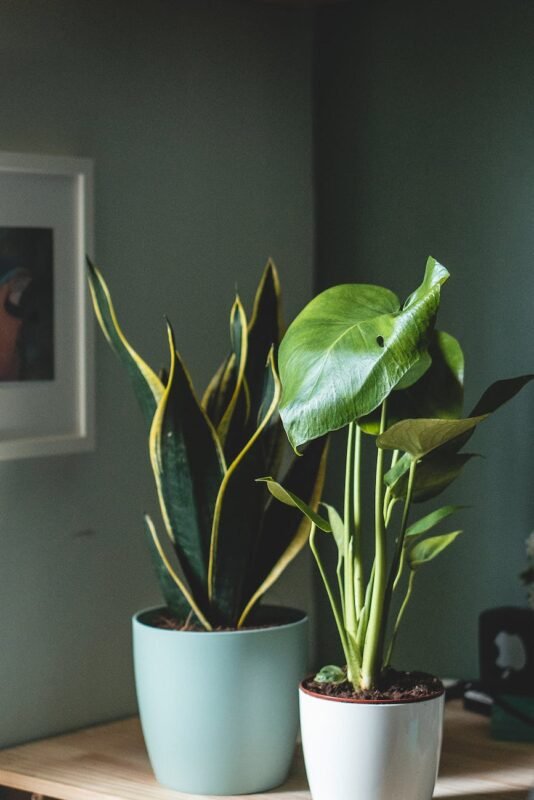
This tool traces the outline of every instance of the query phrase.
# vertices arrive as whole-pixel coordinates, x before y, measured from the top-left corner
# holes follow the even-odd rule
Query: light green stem
[[[387,527],[391,516],[391,512],[395,501],[394,500],[391,502],[392,489],[389,485],[386,489],[384,497],[384,515],[386,527]],[[398,449],[393,451],[389,469],[391,470],[396,464],[398,460],[400,455],[400,451]]]
[[[349,426],[348,433],[346,460],[344,508],[344,545],[343,549],[344,555],[344,604],[345,626],[349,634],[356,635],[357,622],[354,589],[354,571],[353,558],[354,524],[352,501],[354,478],[354,459],[356,439],[356,423],[352,422]]]
[[[315,542],[316,526],[312,523],[309,540],[310,548],[313,554],[326,590],[331,607],[338,631],[345,656],[347,660],[350,653],[343,623],[323,566]]]
[[[404,545],[408,519],[413,494],[417,464],[417,460],[412,459],[409,472],[407,490],[403,511],[400,532],[397,540],[395,553],[391,568],[389,583],[390,593],[398,583],[402,571],[403,563]]]
[[[394,586],[401,564],[408,519],[413,493],[417,463],[416,459],[411,460],[408,478],[408,482],[401,523],[400,530],[396,543],[395,552],[392,561],[386,587],[383,610],[384,620],[384,625],[382,629],[382,635],[379,647],[379,657],[382,662],[382,659],[387,623],[390,611]]]
[[[377,448],[375,491],[375,570],[369,619],[365,641],[362,664],[362,688],[370,688],[375,685],[381,665],[379,661],[379,650],[382,639],[383,613],[384,601],[387,579],[387,559],[386,536],[383,512],[383,494],[384,450]],[[386,400],[382,405],[380,429],[381,434],[385,429],[387,416]]]
[[[364,605],[358,622],[357,639],[358,646],[362,651],[365,639],[369,617],[375,570],[374,562],[366,589]]]
[[[390,665],[398,632],[406,609],[412,594],[415,575],[415,571],[411,570],[406,594],[403,602],[400,608],[395,624],[386,659],[386,665]]]
[[[360,427],[356,425],[353,474],[353,517],[354,539],[353,553],[354,561],[354,576],[355,608],[357,617],[360,618],[364,603],[364,589],[363,570],[361,548],[362,531],[361,526],[361,455],[362,433]]]

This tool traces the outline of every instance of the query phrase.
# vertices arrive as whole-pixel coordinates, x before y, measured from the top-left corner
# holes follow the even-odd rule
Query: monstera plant
[[[460,530],[427,535],[460,508],[449,504],[411,521],[412,504],[435,498],[456,478],[474,454],[461,451],[478,425],[533,378],[532,374],[493,383],[467,417],[462,417],[464,360],[460,345],[453,335],[434,329],[442,288],[450,275],[444,267],[429,257],[422,284],[402,304],[390,290],[374,285],[340,285],[326,290],[309,303],[290,326],[281,344],[279,358],[282,393],[280,412],[289,440],[295,450],[335,430],[347,428],[344,513],[324,503],[321,513],[273,477],[264,478],[272,494],[283,503],[301,510],[313,524],[310,544],[324,582],[346,660],[346,668],[328,666],[315,677],[319,683],[349,682],[356,691],[375,689],[390,664],[397,634],[418,572],[456,540]],[[370,532],[362,522],[362,436],[375,437],[374,528]],[[331,535],[337,547],[337,581],[328,577],[318,547],[316,529]],[[369,539],[374,553],[367,570],[363,557]]]
[[[149,516],[144,519],[159,584],[167,607],[178,620],[191,620],[208,631],[219,627],[242,628],[257,603],[307,541],[311,523],[295,511],[283,510],[254,479],[265,472],[284,476],[287,486],[304,497],[312,509],[318,506],[323,480],[326,451],[325,440],[312,442],[304,458],[283,458],[286,439],[277,411],[280,389],[275,353],[282,333],[279,282],[275,265],[269,261],[261,279],[249,321],[237,296],[230,313],[230,351],[199,401],[189,374],[176,346],[172,325],[167,321],[170,365],[159,376],[142,360],[121,331],[108,288],[99,270],[89,261],[88,274],[95,313],[108,343],[127,371],[149,431],[149,451],[166,535],[163,540]]]

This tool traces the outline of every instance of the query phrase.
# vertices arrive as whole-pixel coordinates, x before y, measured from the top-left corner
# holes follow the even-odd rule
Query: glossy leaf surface
[[[207,604],[206,585],[213,516],[219,489],[226,471],[221,450],[213,429],[197,400],[187,371],[176,351],[173,332],[169,324],[168,331],[171,360],[168,382],[155,414],[150,434],[150,454],[163,517],[191,590],[204,610]]]
[[[331,532],[330,523],[314,510],[303,500],[294,493],[283,486],[272,478],[267,477],[257,479],[258,482],[265,483],[273,497],[280,502],[286,505],[299,510],[303,514],[322,531],[327,532]]]
[[[431,359],[431,364],[417,381],[401,391],[399,383],[388,399],[388,427],[400,420],[410,418],[443,418],[456,419],[462,416],[463,401],[464,359],[459,342],[452,336],[442,331],[434,331],[432,336],[427,356]],[[376,411],[358,421],[358,425],[367,433],[374,435],[379,434],[380,412]]]
[[[147,365],[130,344],[124,335],[119,325],[109,290],[100,272],[91,261],[87,259],[89,285],[95,314],[106,339],[110,346],[125,368],[128,374],[146,422],[150,427],[158,403],[163,393],[163,384],[153,370]]]
[[[272,586],[288,565],[302,549],[308,540],[311,524],[307,516],[303,516],[298,509],[291,509],[272,498],[268,502],[262,519],[257,547],[255,551],[244,595],[249,599],[239,622],[243,622],[252,608],[265,592]],[[324,483],[328,447],[324,440],[315,440],[306,448],[305,457],[294,459],[284,479],[284,483],[290,491],[303,497],[310,510],[317,511]]]
[[[377,437],[376,443],[379,448],[393,450],[397,449],[409,454],[413,459],[420,459],[432,452],[457,439],[486,419],[486,415],[458,420],[434,419],[408,419],[396,423],[382,434]]]
[[[280,346],[279,363],[283,391],[280,412],[289,439],[295,449],[313,439],[343,427],[377,408],[403,378],[417,363],[427,348],[439,304],[441,286],[448,277],[447,271],[433,259],[429,259],[423,283],[408,299],[402,309],[397,296],[383,287],[360,284],[337,286],[327,290],[310,302],[290,326]]]
[[[432,529],[441,522],[463,507],[459,505],[446,505],[428,514],[412,524],[407,528],[405,537],[413,537],[422,536]]]
[[[208,580],[210,599],[220,622],[230,625],[235,625],[248,598],[244,596],[248,570],[255,549],[266,499],[266,488],[254,480],[265,471],[265,465],[263,457],[262,437],[277,406],[280,393],[280,387],[274,364],[274,357],[271,353],[267,367],[269,381],[271,401],[256,431],[247,444],[228,468],[220,487],[213,517]]]
[[[166,554],[157,534],[154,524],[149,516],[145,514],[145,527],[153,564],[163,597],[169,610],[175,615],[178,620],[185,620],[191,616],[208,630],[212,629],[211,625],[197,604],[189,589],[174,569]]]
[[[427,538],[417,542],[408,552],[408,562],[412,570],[432,560],[452,544],[463,531],[455,531],[455,532]]]

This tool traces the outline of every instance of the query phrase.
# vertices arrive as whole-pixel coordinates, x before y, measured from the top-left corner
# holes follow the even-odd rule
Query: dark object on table
[[[479,641],[480,681],[483,686],[495,693],[534,696],[534,611],[528,608],[502,607],[483,612],[480,616],[479,625]]]

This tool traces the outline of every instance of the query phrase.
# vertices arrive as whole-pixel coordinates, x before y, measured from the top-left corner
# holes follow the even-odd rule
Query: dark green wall
[[[315,142],[317,205],[318,279],[321,287],[348,280],[384,284],[404,296],[420,281],[427,255],[431,254],[447,266],[453,276],[443,291],[439,325],[461,338],[466,356],[467,410],[492,380],[534,370],[533,336],[534,242],[534,5],[523,0],[501,1],[372,0],[324,9],[318,16],[315,62]],[[478,613],[487,606],[524,602],[517,575],[523,564],[524,539],[534,525],[533,467],[534,390],[526,393],[479,430],[471,445],[486,457],[468,466],[460,483],[442,499],[471,504],[460,520],[465,532],[459,543],[421,575],[398,656],[403,666],[426,668],[445,674],[473,676],[477,669],[476,631]],[[321,659],[331,661],[335,639],[325,605],[321,603]],[[340,482],[332,481],[328,493],[338,497]]]
[[[150,362],[165,358],[164,312],[172,318],[180,346],[200,389],[226,353],[228,316],[236,282],[248,306],[268,255],[276,258],[282,277],[289,316],[309,298],[312,286],[311,61],[311,14],[253,3],[199,0],[97,0],[0,1],[0,150],[75,155],[95,158],[96,255],[112,287],[125,331]],[[131,713],[135,706],[131,666],[129,620],[132,612],[159,600],[143,539],[142,512],[155,506],[144,428],[128,383],[98,332],[96,358],[97,449],[85,455],[0,463],[1,534],[0,539],[0,745]],[[308,594],[306,562],[300,562],[274,597],[305,604]]]

